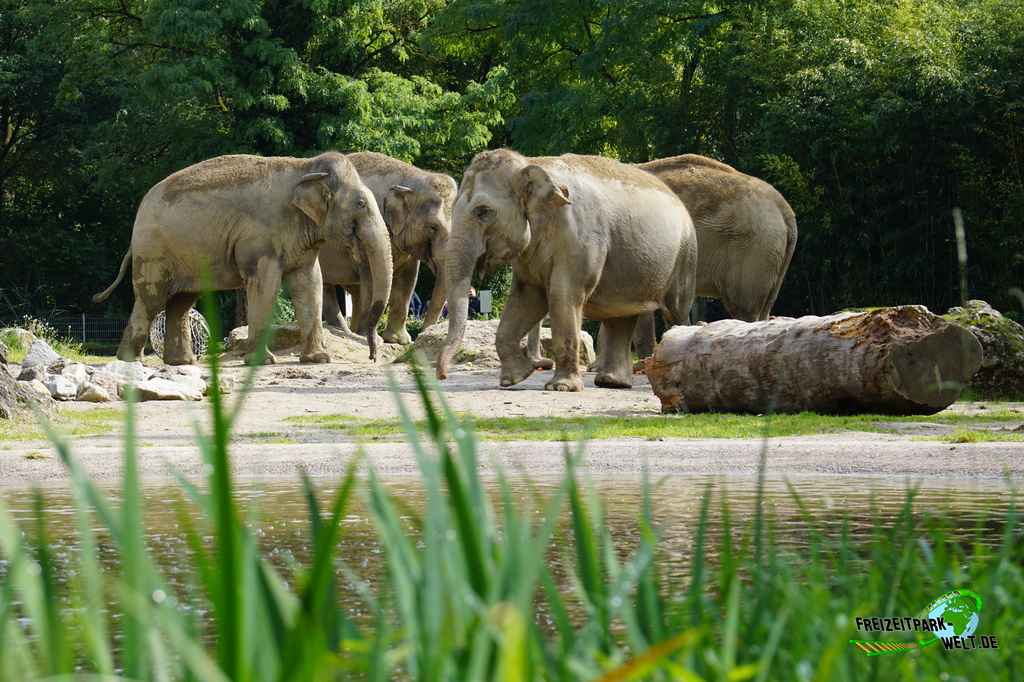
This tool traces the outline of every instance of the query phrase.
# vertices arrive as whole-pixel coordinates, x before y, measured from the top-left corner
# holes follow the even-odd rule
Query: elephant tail
[[[781,208],[781,212],[787,228],[787,241],[784,259],[772,291],[758,319],[765,320],[769,319],[770,314],[781,288],[792,259],[798,238],[798,231],[795,214],[790,206],[783,200]]]
[[[131,259],[131,249],[129,248],[124,255],[120,267],[119,271],[115,280],[108,288],[101,292],[96,294],[92,298],[93,302],[99,303],[107,299],[113,292],[123,279]]]

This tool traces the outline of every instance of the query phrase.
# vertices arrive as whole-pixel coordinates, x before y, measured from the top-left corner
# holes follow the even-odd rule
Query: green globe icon
[[[954,592],[939,601],[928,613],[928,618],[942,618],[946,625],[946,629],[930,633],[936,638],[947,638],[956,637],[961,638],[971,636],[976,630],[980,621],[979,613],[980,609],[980,600],[972,593],[958,593]]]

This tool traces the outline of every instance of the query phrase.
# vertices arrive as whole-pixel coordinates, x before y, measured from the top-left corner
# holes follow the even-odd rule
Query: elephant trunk
[[[387,230],[382,219],[378,215],[376,220],[366,227],[360,236],[366,262],[369,266],[371,278],[370,305],[366,308],[361,326],[366,329],[371,361],[376,359],[376,327],[382,315],[391,290],[393,271],[393,266],[390,242]]]
[[[445,277],[449,306],[449,325],[445,345],[437,358],[436,372],[437,378],[442,380],[447,378],[451,360],[460,347],[466,330],[468,314],[468,295],[476,263],[483,251],[482,245],[453,238],[447,250],[445,261]]]

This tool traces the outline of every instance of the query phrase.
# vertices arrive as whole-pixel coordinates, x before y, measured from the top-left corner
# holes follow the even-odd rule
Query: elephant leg
[[[422,320],[424,329],[437,323],[439,319],[446,302],[446,290],[444,272],[439,275],[435,272],[435,282],[428,305]]]
[[[117,352],[117,359],[130,362],[142,359],[152,320],[159,312],[156,306],[151,307],[152,303],[148,304],[144,298],[137,295],[135,300],[128,324],[123,333]]]
[[[326,351],[320,315],[323,305],[322,297],[324,288],[320,266],[314,262],[313,265],[293,270],[285,275],[285,281],[291,294],[297,322],[299,326],[303,349],[300,356],[300,363],[330,363],[330,357]]]
[[[523,284],[514,279],[511,294],[501,317],[496,337],[496,348],[501,361],[500,386],[507,387],[519,383],[529,377],[534,371],[533,363],[524,352],[522,345],[522,339],[532,327],[539,323],[548,307],[544,290],[539,287]]]
[[[602,344],[602,352],[598,359],[597,375],[595,379],[595,385],[606,388],[632,388],[632,367],[630,351],[630,342],[637,324],[637,316],[631,316],[606,320],[602,323],[601,336],[604,340]]]
[[[339,304],[336,288],[334,284],[324,284],[322,294],[322,316],[326,324],[348,330],[348,325],[344,315]]]
[[[381,336],[385,342],[406,345],[413,342],[406,328],[409,307],[416,284],[420,262],[416,259],[412,261],[394,271],[388,306],[388,322]]]
[[[166,316],[164,350],[163,361],[169,365],[189,365],[195,363],[195,357],[192,346],[192,339],[189,312],[198,298],[197,294],[189,293],[178,293],[171,298],[166,309]]]
[[[539,321],[530,331],[527,337],[527,355],[531,360],[536,370],[551,370],[554,366],[554,362],[550,359],[543,357],[541,351],[541,341],[540,337],[541,331],[541,324]]]
[[[170,276],[159,262],[150,261],[132,265],[140,270],[133,279],[135,299],[129,322],[124,331],[117,353],[118,359],[125,361],[142,360],[152,321],[167,305]]]
[[[260,343],[272,322],[276,296],[281,284],[282,272],[280,265],[276,259],[268,257],[260,258],[255,277],[250,277],[246,283],[249,319],[249,340],[250,348],[246,358],[248,365],[256,362]],[[268,364],[276,364],[276,358],[268,347],[263,361]]]
[[[552,338],[552,352],[555,362],[555,375],[545,386],[545,390],[564,391],[580,391],[584,387],[579,367],[579,341],[583,315],[583,299],[582,292],[576,292],[568,282],[549,295],[549,312],[551,320]]]
[[[352,301],[352,309],[350,313],[350,329],[356,334],[363,334],[360,328],[364,309],[362,303],[362,294],[363,288],[359,285],[348,285],[345,289]]]
[[[654,312],[642,314],[638,317],[635,329],[632,336],[632,341],[638,355],[641,359],[649,357],[653,354],[656,341]]]

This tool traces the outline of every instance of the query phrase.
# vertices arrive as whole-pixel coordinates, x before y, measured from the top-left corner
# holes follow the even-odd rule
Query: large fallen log
[[[646,365],[646,373],[664,412],[699,412],[712,411],[758,413],[811,411],[826,413],[934,414],[953,403],[982,362],[982,348],[970,332],[929,312],[924,306],[901,306],[865,312],[843,313],[822,317],[781,318],[751,323],[728,319],[703,326],[678,326],[667,332]]]

